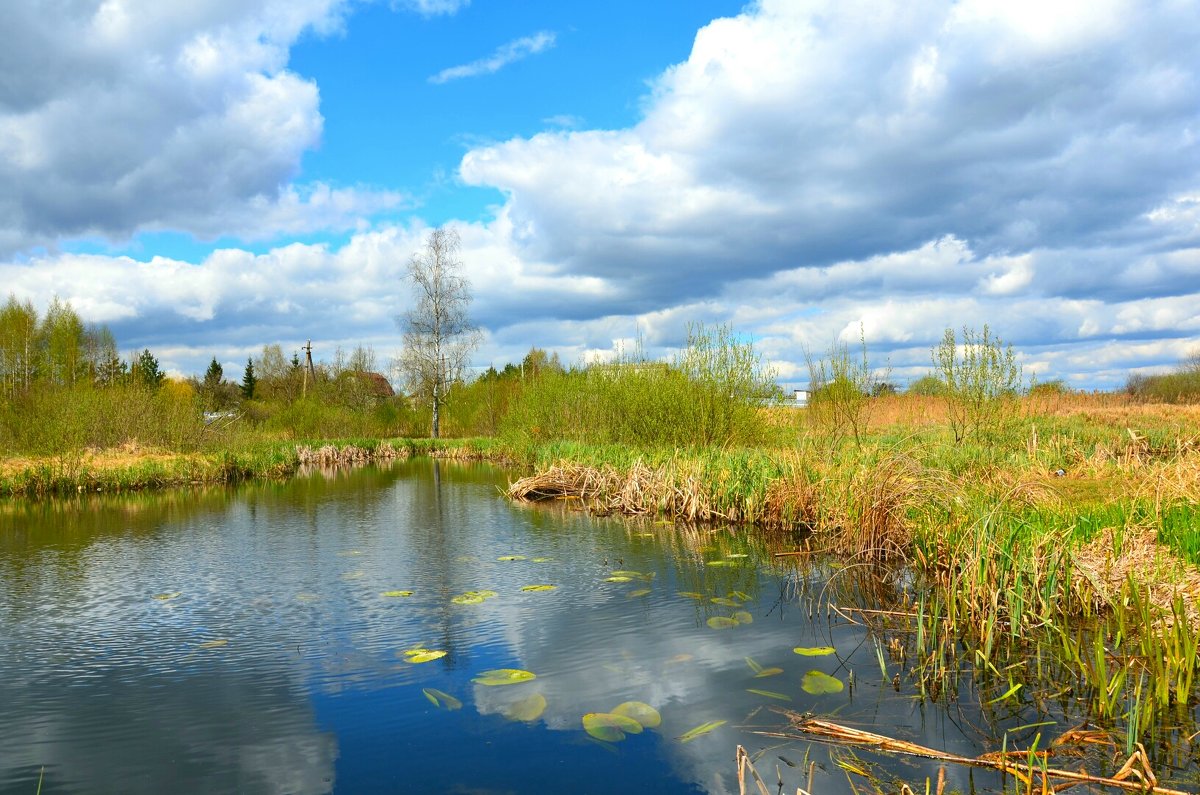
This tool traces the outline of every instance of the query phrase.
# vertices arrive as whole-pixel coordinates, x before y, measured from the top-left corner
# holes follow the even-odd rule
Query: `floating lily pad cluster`
[[[604,581],[614,583],[626,583],[638,580],[649,583],[654,579],[656,572],[647,573],[631,570],[615,570],[610,573],[610,576],[606,577]]]
[[[783,673],[783,669],[778,667],[763,667],[750,657],[746,657],[745,660],[755,675],[755,678],[765,678]]]
[[[841,692],[844,688],[844,683],[837,678],[816,670],[811,670],[804,675],[801,687],[805,692],[815,695],[831,694]],[[820,646],[818,647],[797,647],[793,649],[794,653],[803,656],[826,656],[836,653],[836,648],[828,646]]]
[[[503,668],[484,671],[471,680],[478,684],[488,686],[500,686],[516,684],[527,682],[536,678],[535,674],[527,670]]]
[[[449,710],[459,710],[463,705],[461,701],[453,696],[440,690],[433,688],[423,688],[422,691],[426,698],[438,708]]]
[[[497,592],[490,590],[480,590],[478,591],[468,591],[451,598],[451,603],[462,605],[470,605],[481,604],[488,599],[498,596]]]
[[[402,655],[406,662],[416,664],[428,662],[445,657],[448,652],[443,650],[433,650],[419,646],[402,651]]]
[[[707,625],[714,629],[727,629],[754,622],[752,614],[744,610],[735,610],[728,616],[714,616],[707,619]],[[723,597],[712,597],[708,599],[711,603],[726,607],[735,608],[741,607],[742,603],[749,600],[748,596],[739,591],[734,591]],[[694,598],[692,592],[684,592],[683,595]]]
[[[831,694],[841,692],[844,688],[844,684],[838,679],[820,671],[812,670],[805,674],[802,684],[802,689],[806,692],[815,695]]]
[[[548,702],[542,693],[534,693],[507,706],[503,711],[504,716],[509,719],[524,722],[532,722],[538,719],[544,712]]]
[[[588,713],[582,717],[582,726],[589,736],[605,742],[617,742],[623,740],[628,734],[639,734],[645,729],[653,729],[661,725],[661,717],[658,711],[650,705],[640,701],[626,701],[608,712]]]

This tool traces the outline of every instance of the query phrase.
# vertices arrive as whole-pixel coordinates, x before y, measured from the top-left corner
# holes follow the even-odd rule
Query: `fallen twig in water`
[[[1028,787],[1032,787],[1035,776],[1040,777],[1043,790],[1059,790],[1082,783],[1116,787],[1126,790],[1169,795],[1192,795],[1183,791],[1158,786],[1157,779],[1151,770],[1145,750],[1141,744],[1114,776],[1108,777],[1057,769],[1016,761],[1013,757],[1029,758],[1026,752],[993,753],[971,758],[958,756],[883,735],[855,729],[790,711],[776,709],[789,718],[793,728],[800,736],[780,732],[758,731],[762,735],[795,739],[815,739],[822,742],[866,748],[882,752],[912,755],[950,763],[990,769],[1015,776]],[[1046,755],[1042,752],[1037,755],[1045,765]]]

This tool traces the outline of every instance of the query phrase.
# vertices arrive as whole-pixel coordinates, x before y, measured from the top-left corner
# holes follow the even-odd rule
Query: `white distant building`
[[[797,405],[807,405],[810,395],[809,390],[796,388],[797,389],[793,389],[793,398]]]

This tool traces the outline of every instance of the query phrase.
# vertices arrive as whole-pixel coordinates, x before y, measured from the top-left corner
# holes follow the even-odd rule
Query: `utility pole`
[[[306,359],[304,367],[304,373],[302,385],[302,398],[306,397],[307,385],[309,378],[312,377],[315,384],[315,374],[313,366],[311,340],[307,340],[306,344],[303,348],[306,353]]]

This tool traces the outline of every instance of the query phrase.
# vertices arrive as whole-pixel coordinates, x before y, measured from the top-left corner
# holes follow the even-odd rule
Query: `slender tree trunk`
[[[439,407],[440,403],[439,384],[435,379],[433,392],[432,419],[431,437],[435,439],[439,438]]]

